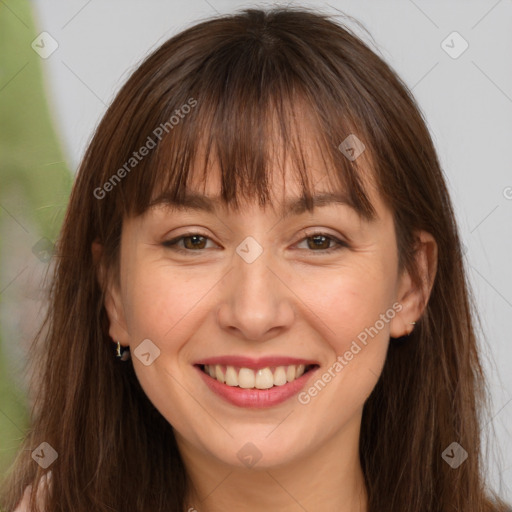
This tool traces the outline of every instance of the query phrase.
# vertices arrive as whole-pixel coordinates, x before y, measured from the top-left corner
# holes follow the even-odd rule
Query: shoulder
[[[28,507],[30,498],[31,490],[32,486],[30,485],[26,487],[22,498],[20,502],[14,512],[27,512],[29,511]]]
[[[49,470],[39,481],[38,486],[36,492],[36,501],[38,506],[42,511],[44,508],[44,494],[51,482],[52,473]],[[25,489],[22,498],[14,512],[30,512],[29,505],[32,492],[32,485],[28,485]]]

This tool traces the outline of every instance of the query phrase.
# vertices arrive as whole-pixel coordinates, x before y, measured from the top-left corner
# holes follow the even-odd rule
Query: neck
[[[325,443],[311,452],[304,452],[303,456],[283,465],[267,467],[256,464],[252,469],[230,466],[208,455],[189,443],[176,432],[175,433],[189,479],[189,489],[185,511],[190,512],[222,512],[239,509],[248,512],[266,510],[278,512],[294,512],[301,509],[310,512],[330,511],[343,512],[367,512],[367,496],[363,473],[360,465],[358,444],[360,422],[355,421],[341,432],[336,433]]]

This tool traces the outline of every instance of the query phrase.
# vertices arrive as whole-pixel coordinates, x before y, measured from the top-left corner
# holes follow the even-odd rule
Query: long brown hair
[[[145,59],[120,90],[97,129],[79,169],[58,243],[47,319],[33,345],[33,361],[43,369],[32,385],[35,395],[31,427],[5,486],[3,505],[10,511],[30,483],[34,489],[45,471],[33,462],[29,452],[46,441],[59,455],[51,467],[52,481],[46,511],[184,511],[187,486],[186,472],[171,427],[143,392],[131,364],[116,361],[103,302],[105,294],[97,279],[99,268],[106,268],[111,279],[119,279],[119,247],[123,218],[144,213],[157,193],[168,191],[177,201],[183,194],[200,145],[206,149],[203,170],[206,174],[210,157],[215,156],[220,164],[223,200],[237,208],[239,196],[257,198],[263,206],[269,198],[267,167],[277,140],[269,131],[269,119],[276,119],[281,144],[292,158],[306,198],[312,195],[301,136],[316,144],[325,161],[326,176],[351,194],[353,204],[368,217],[374,213],[362,183],[358,161],[346,157],[337,147],[352,133],[364,143],[373,164],[371,171],[381,195],[394,216],[400,264],[419,280],[414,264],[415,230],[429,231],[439,244],[437,274],[425,312],[405,344],[391,343],[382,375],[364,407],[360,441],[360,456],[369,495],[369,511],[453,511],[478,512],[505,509],[486,488],[481,468],[479,415],[485,396],[473,324],[473,307],[466,279],[461,245],[444,177],[424,119],[410,92],[389,66],[351,31],[329,16],[303,8],[275,8],[267,10],[251,9],[203,21],[171,38]],[[443,460],[442,452],[456,440],[470,455],[455,471]],[[97,239],[103,246],[102,262],[94,261],[90,245]],[[301,135],[297,126],[308,127]]]

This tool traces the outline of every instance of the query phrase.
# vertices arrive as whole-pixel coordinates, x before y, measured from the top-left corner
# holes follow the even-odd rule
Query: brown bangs
[[[202,182],[207,180],[213,161],[219,165],[222,202],[236,209],[240,208],[240,199],[257,199],[261,207],[270,201],[271,171],[277,167],[282,171],[289,156],[295,179],[301,186],[307,209],[312,210],[311,198],[315,185],[324,178],[331,191],[344,191],[355,210],[365,219],[374,219],[375,211],[363,187],[363,175],[369,173],[368,156],[351,161],[337,148],[351,133],[365,140],[363,122],[351,111],[348,97],[329,68],[329,63],[320,61],[305,42],[303,54],[297,56],[296,49],[287,45],[286,30],[276,26],[271,33],[263,25],[260,32],[240,32],[229,38],[198,41],[195,46],[188,43],[187,55],[181,55],[179,41],[169,40],[167,52],[160,52],[162,74],[159,78],[161,83],[173,83],[175,87],[160,91],[157,80],[149,80],[144,98],[145,107],[136,110],[157,113],[156,117],[144,119],[143,127],[135,117],[129,122],[138,124],[135,147],[128,149],[129,154],[152,139],[157,145],[123,181],[116,195],[120,202],[119,207],[127,215],[139,215],[163,199],[178,203],[182,202],[192,174],[202,170]],[[310,156],[311,151],[317,152],[323,163],[321,180],[311,181]],[[133,78],[143,78],[145,67],[154,67],[151,55]],[[138,87],[133,87],[134,94],[140,94]],[[166,72],[175,76],[171,81]]]

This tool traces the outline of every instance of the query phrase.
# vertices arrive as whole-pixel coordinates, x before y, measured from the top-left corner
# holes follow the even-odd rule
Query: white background
[[[339,10],[360,20],[371,33],[384,59],[394,67],[414,93],[428,121],[451,191],[466,252],[469,275],[480,310],[486,339],[481,341],[492,399],[492,408],[486,431],[496,433],[489,446],[489,481],[503,497],[512,500],[512,342],[510,333],[512,328],[512,187],[512,123],[512,4],[511,0],[489,1],[334,1],[300,3],[332,14]],[[60,46],[43,64],[55,122],[70,166],[76,168],[97,123],[117,91],[143,57],[169,37],[199,20],[251,6],[269,6],[270,2],[240,2],[233,0],[190,0],[186,2],[152,1],[46,0],[35,5],[38,30],[48,32]],[[442,40],[456,30],[470,45],[458,59],[451,58],[441,47]]]

